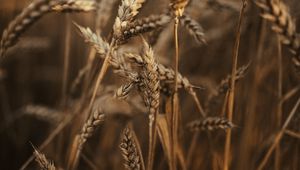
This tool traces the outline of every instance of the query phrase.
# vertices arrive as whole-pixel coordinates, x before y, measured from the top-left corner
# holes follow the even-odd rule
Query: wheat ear
[[[98,6],[97,2],[94,0],[65,0],[64,2],[58,5],[52,7],[52,11],[61,12],[89,12],[97,10]]]
[[[48,160],[45,155],[41,153],[32,145],[32,146],[34,149],[34,153],[33,153],[35,157],[35,159],[38,164],[40,168],[40,170],[54,170],[56,169],[53,163]]]
[[[14,20],[10,22],[7,28],[3,32],[0,44],[0,58],[4,57],[5,54],[7,49],[12,46],[16,44],[20,35],[24,32],[34,23],[45,14],[49,12],[50,12],[52,7],[62,2],[59,0],[34,0],[31,4],[22,11],[22,13],[17,16]]]
[[[96,110],[85,123],[82,128],[80,135],[79,144],[78,149],[82,149],[82,148],[84,144],[87,140],[88,138],[92,136],[95,130],[98,126],[104,122],[105,116],[103,113],[102,108],[101,110],[100,108]]]
[[[110,47],[108,46],[110,45],[99,36],[92,32],[90,28],[85,28],[75,23],[74,24],[78,29],[83,38],[84,38],[85,42],[89,43],[96,51],[97,53],[103,57],[104,56],[108,53]]]
[[[115,20],[114,27],[113,25],[114,35],[115,37],[120,37],[123,31],[122,30],[126,28],[130,22],[131,23],[133,21],[134,17],[138,14],[138,10],[142,7],[142,4],[146,1],[144,0],[123,0],[121,5],[119,7],[118,11],[118,15]],[[118,38],[114,38],[116,39]]]
[[[83,126],[79,135],[77,135],[74,141],[73,146],[74,146],[73,149],[70,154],[71,155],[69,158],[68,167],[71,169],[75,169],[78,163],[79,157],[82,151],[84,145],[88,139],[89,138],[93,135],[97,127],[104,122],[105,116],[103,113],[101,108],[98,108],[100,109],[94,111],[92,115],[87,119]]]
[[[218,117],[208,117],[202,120],[196,120],[191,122],[186,126],[192,131],[210,131],[214,130],[221,129],[225,130],[229,128],[233,128],[234,126],[234,124],[228,120],[224,118]]]
[[[144,101],[146,105],[149,109],[149,143],[148,156],[147,169],[151,170],[153,168],[153,164],[155,147],[157,133],[156,128],[157,120],[156,122],[158,111],[159,113],[159,98],[160,94],[159,83],[160,83],[159,78],[157,71],[157,64],[155,60],[153,51],[147,42],[143,39],[142,38],[143,42],[144,46],[143,45],[142,59],[145,64],[142,67],[142,69],[140,73],[141,80],[138,86],[139,89],[142,94]]]
[[[76,24],[75,24],[78,28],[82,36],[85,40],[88,43],[94,48],[95,48],[100,57],[103,58],[105,57],[105,53],[107,53],[109,49],[109,44],[90,30],[89,28],[85,28]],[[166,84],[170,84],[174,83],[175,75],[175,74],[174,70],[165,66],[161,64],[158,64],[157,69],[157,70],[159,74],[160,82]],[[202,88],[191,84],[187,78],[183,76],[179,73],[177,77],[178,85],[179,88],[184,88],[188,91],[192,93],[194,88]],[[125,52],[124,57],[129,59],[135,63],[139,65],[143,65],[145,63],[144,62],[141,56],[137,54],[130,53],[126,53]],[[125,63],[117,61],[117,59],[111,56],[110,63],[114,68],[116,70],[121,70],[117,72],[120,73],[129,72],[121,65]]]
[[[165,67],[164,65],[160,64],[158,64],[157,69],[157,71],[159,75],[161,91],[168,95],[172,94],[173,90],[170,87],[171,84],[174,84],[176,75],[173,69]],[[177,87],[180,88],[184,88],[193,98],[199,111],[203,117],[205,117],[205,113],[203,109],[195,91],[194,88],[199,88],[201,89],[202,87],[192,85],[187,78],[178,73],[177,78]],[[127,58],[131,60],[132,62],[137,64],[138,65],[143,66],[144,64],[144,62],[141,56],[136,54],[130,53],[125,53],[125,58]]]
[[[272,22],[272,30],[277,33],[280,37],[281,43],[288,46],[290,50],[294,55],[292,59],[293,63],[298,71],[300,70],[300,46],[299,37],[296,31],[296,27],[295,23],[290,14],[287,7],[284,3],[285,2],[279,1],[267,0],[266,3],[259,2],[257,1],[256,3],[258,7],[262,9],[262,11],[261,16],[265,19],[271,22]]]
[[[129,127],[126,127],[123,131],[121,140],[120,147],[122,154],[123,157],[125,161],[124,165],[126,169],[131,170],[145,170],[144,163],[143,165],[143,160],[141,152],[141,150],[139,147],[139,145],[134,133]]]
[[[118,37],[118,42],[119,44],[124,43],[130,38],[140,34],[142,34],[155,30],[162,28],[167,24],[169,23],[171,18],[167,15],[163,14],[159,15],[151,15],[147,17],[133,21],[133,22],[128,24],[122,31],[120,35],[120,37]]]
[[[180,19],[180,21],[185,27],[188,31],[195,39],[197,43],[201,43],[206,44],[206,43],[203,30],[204,30],[200,24],[195,20],[193,18],[186,14],[183,14]]]

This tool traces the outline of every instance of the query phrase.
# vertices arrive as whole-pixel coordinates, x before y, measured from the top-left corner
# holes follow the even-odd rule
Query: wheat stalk
[[[89,105],[89,110],[91,110],[93,104],[96,97],[96,94],[99,87],[110,65],[110,62],[113,54],[118,47],[117,40],[117,38],[120,34],[122,28],[126,27],[127,23],[131,22],[134,17],[138,14],[138,9],[140,9],[144,0],[123,0],[121,6],[120,6],[118,11],[118,15],[115,20],[115,22],[113,28],[113,35],[111,41],[110,40],[109,50],[106,54],[100,71],[95,82],[95,86],[93,90],[91,99]]]
[[[229,128],[233,128],[235,125],[231,122],[228,120],[224,118],[218,117],[208,117],[202,120],[196,120],[191,122],[186,126],[192,131],[211,131],[219,129],[221,129],[225,130]]]
[[[71,93],[74,93],[77,89],[79,85],[82,81],[83,80],[85,75],[86,75],[89,69],[89,65],[87,65],[85,66],[79,70],[79,71],[75,79],[72,81],[70,89]]]
[[[170,116],[171,118],[171,126],[170,130],[171,134],[171,159],[170,159],[172,163],[170,165],[172,166],[169,168],[177,170],[176,169],[177,160],[176,157],[176,152],[175,150],[177,146],[178,135],[178,131],[179,111],[179,107],[178,86],[178,81],[176,80],[174,82],[174,92],[172,100],[173,98],[172,112]],[[175,16],[174,19],[174,32],[175,52],[175,80],[176,78],[177,79],[179,71],[179,48],[178,29],[179,19],[183,14],[185,8],[189,1],[187,0],[171,0],[171,2],[170,6]]]
[[[219,92],[215,95],[217,96],[221,94],[222,94],[226,93],[229,88],[229,84],[232,76],[230,75],[229,75],[224,79],[223,79],[217,87],[217,92]],[[238,81],[244,77],[247,72],[248,69],[250,65],[250,63],[247,64],[242,66],[236,70],[235,79],[235,81]]]
[[[248,0],[243,0],[242,2],[242,6],[239,14],[239,18],[237,28],[236,35],[233,52],[232,59],[232,67],[230,85],[230,90],[228,93],[228,99],[227,112],[228,120],[232,122],[233,117],[234,109],[235,96],[236,78],[235,79],[237,69],[239,50],[242,25],[244,18],[244,12],[245,12]],[[224,170],[228,170],[230,165],[229,159],[230,155],[231,139],[231,129],[229,129],[226,133],[225,149],[224,154],[224,161],[223,166]]]
[[[131,170],[144,170],[143,160],[140,150],[137,139],[134,136],[133,132],[130,128],[126,127],[123,131],[120,147],[122,154],[123,157],[125,161],[124,165],[126,169]]]
[[[157,64],[155,60],[153,51],[147,42],[143,39],[143,47],[142,60],[143,58],[145,64],[143,65],[141,73],[141,83],[138,84],[139,89],[143,95],[143,98],[146,105],[149,109],[149,141],[148,160],[147,169],[152,169],[153,167],[154,155],[157,132],[156,129],[157,124],[156,126],[157,120],[156,122],[158,111],[159,113],[159,95],[160,97],[159,82],[160,84],[159,77],[157,71]]]

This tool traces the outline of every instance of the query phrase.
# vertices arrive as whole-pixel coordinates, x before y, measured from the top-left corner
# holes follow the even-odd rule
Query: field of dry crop
[[[21,169],[62,170],[166,170],[300,170],[300,35],[300,0],[0,0],[0,169],[7,170]]]

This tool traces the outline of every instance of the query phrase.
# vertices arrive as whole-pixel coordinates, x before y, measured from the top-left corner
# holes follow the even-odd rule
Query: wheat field
[[[78,170],[165,170],[296,170],[300,169],[300,39],[298,32],[300,32],[300,0],[0,0],[0,169]]]

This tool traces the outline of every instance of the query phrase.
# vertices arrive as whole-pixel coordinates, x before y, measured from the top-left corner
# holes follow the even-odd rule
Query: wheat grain
[[[131,170],[142,170],[144,169],[142,163],[142,155],[139,153],[137,145],[138,141],[137,142],[133,136],[132,132],[127,126],[123,131],[120,147],[121,151],[122,151],[122,155],[125,161],[124,165],[126,169]]]
[[[92,136],[96,128],[104,121],[105,117],[106,116],[102,113],[102,109],[100,107],[99,109],[93,112],[93,113],[85,123],[82,128],[81,132],[79,136],[78,149],[81,150],[84,144],[87,140],[88,138]]]
[[[35,159],[37,163],[38,163],[41,170],[54,170],[56,169],[53,163],[48,161],[44,154],[40,153],[33,145],[34,151],[34,153],[33,153],[36,159]]]
[[[164,87],[166,87],[166,85],[170,85],[174,83],[175,75],[175,73],[173,69],[171,68],[169,68],[161,64],[158,64],[157,67],[157,73],[158,71],[160,81],[162,85],[161,84],[162,89]],[[187,90],[188,92],[193,91],[193,88],[201,88],[203,87],[198,87],[191,84],[187,78],[183,76],[179,73],[177,79],[179,87],[179,88],[183,88]],[[129,59],[131,61],[135,64],[142,66],[145,64],[141,56],[137,54],[129,53],[124,53],[125,58]]]
[[[143,69],[140,74],[141,78],[141,80],[139,86],[140,90],[144,93],[145,104],[150,108],[150,115],[154,114],[157,111],[159,103],[159,81],[160,83],[159,76],[157,70],[158,65],[157,64],[154,57],[153,51],[150,47],[149,44],[147,44],[145,40],[143,40],[144,44],[142,59],[144,64],[142,68]]]
[[[60,4],[52,7],[52,11],[59,12],[88,12],[95,11],[98,7],[98,5],[96,1],[92,0],[67,0]]]
[[[281,43],[288,46],[290,50],[294,55],[292,59],[293,62],[298,72],[300,69],[300,46],[299,37],[296,31],[296,26],[290,14],[286,5],[281,1],[277,1],[269,0],[265,2],[267,3],[258,2],[257,0],[256,5],[264,11],[261,14],[262,17],[267,20],[271,22],[272,22],[272,30],[278,34],[279,36],[280,34],[280,39]]]
[[[141,34],[155,30],[163,27],[170,22],[170,18],[168,15],[162,14],[160,15],[151,15],[148,17],[143,18],[138,20],[133,21],[132,23],[128,24],[128,26],[123,29],[122,32],[121,36],[117,38],[119,42],[119,43],[123,43],[130,38],[139,34]]]
[[[197,43],[206,43],[203,30],[202,26],[195,20],[188,15],[187,14],[183,14],[180,19],[180,21],[185,27],[188,31],[195,39]]]
[[[119,7],[118,11],[118,15],[115,20],[114,27],[113,25],[114,36],[119,37],[121,36],[122,32],[123,29],[127,27],[127,25],[133,21],[134,17],[138,14],[138,10],[142,7],[142,4],[146,1],[144,0],[122,0],[122,4]]]
[[[104,56],[108,53],[109,49],[109,44],[100,37],[96,35],[96,34],[92,32],[90,28],[85,28],[75,23],[74,23],[87,43],[88,43],[96,50],[99,55]]]
[[[136,83],[132,81],[128,83],[124,85],[123,85],[116,90],[115,97],[120,98],[118,99],[123,99],[127,98],[130,92],[133,88]]]

